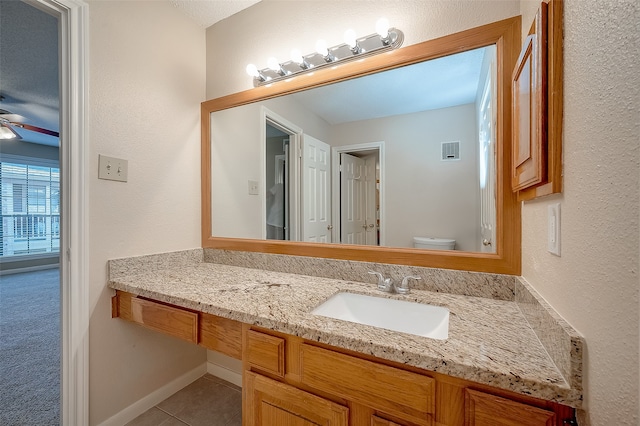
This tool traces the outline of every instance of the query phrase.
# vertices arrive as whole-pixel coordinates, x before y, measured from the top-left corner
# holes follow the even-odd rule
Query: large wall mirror
[[[520,18],[516,17],[355,62],[202,103],[202,219],[203,247],[322,257],[515,274],[520,274],[520,209],[509,187],[511,89],[510,76],[519,52]]]

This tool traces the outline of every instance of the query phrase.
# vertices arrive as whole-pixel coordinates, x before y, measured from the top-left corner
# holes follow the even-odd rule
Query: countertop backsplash
[[[411,280],[410,287],[419,290],[513,301],[515,296],[515,276],[507,275],[432,268],[379,263],[310,257],[212,249],[204,249],[204,258],[205,262],[250,268],[351,281],[376,283],[376,278],[367,272],[372,270],[380,273],[398,283],[406,276],[420,276],[421,280]]]

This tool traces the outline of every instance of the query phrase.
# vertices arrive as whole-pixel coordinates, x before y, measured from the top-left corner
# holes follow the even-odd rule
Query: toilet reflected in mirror
[[[415,248],[423,249],[436,250],[454,250],[456,242],[455,239],[451,239],[430,237],[421,237],[417,236],[413,238]]]

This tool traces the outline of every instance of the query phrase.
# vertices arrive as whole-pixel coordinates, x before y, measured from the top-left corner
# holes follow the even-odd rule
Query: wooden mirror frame
[[[519,55],[521,34],[521,17],[517,16],[368,58],[361,62],[346,63],[334,69],[328,68],[269,86],[262,86],[201,103],[201,159],[202,247],[227,250],[257,252],[395,264],[520,275],[521,271],[521,228],[520,205],[511,189],[510,169],[512,152],[511,139],[511,75]],[[315,243],[219,237],[212,236],[210,116],[212,112],[261,101],[304,90],[375,73],[469,50],[494,44],[497,49],[497,103],[496,162],[496,253],[421,250],[421,249],[322,243]]]

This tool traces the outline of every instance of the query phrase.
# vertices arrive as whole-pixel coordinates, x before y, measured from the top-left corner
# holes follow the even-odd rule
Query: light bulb
[[[281,67],[280,68],[280,64],[277,59],[278,58],[272,57],[270,57],[267,61],[267,65],[271,70],[276,71],[280,71]]]
[[[258,77],[259,75],[258,69],[257,69],[256,65],[252,64],[248,64],[246,68],[246,70],[247,74],[253,77]]]
[[[316,43],[316,49],[317,53],[318,53],[324,57],[328,56],[328,50],[326,41],[322,39],[319,39]]]
[[[380,18],[376,23],[376,32],[383,38],[387,38],[389,34],[389,23],[388,19],[384,18]]]
[[[344,37],[344,41],[349,47],[353,49],[357,46],[356,35],[355,31],[353,29],[349,29],[345,32]]]
[[[9,127],[2,124],[1,126],[0,124],[0,139],[12,139],[17,138],[17,136],[15,132]]]
[[[300,50],[298,49],[293,49],[290,54],[290,57],[292,61],[298,64],[302,64],[304,61],[304,59]]]

